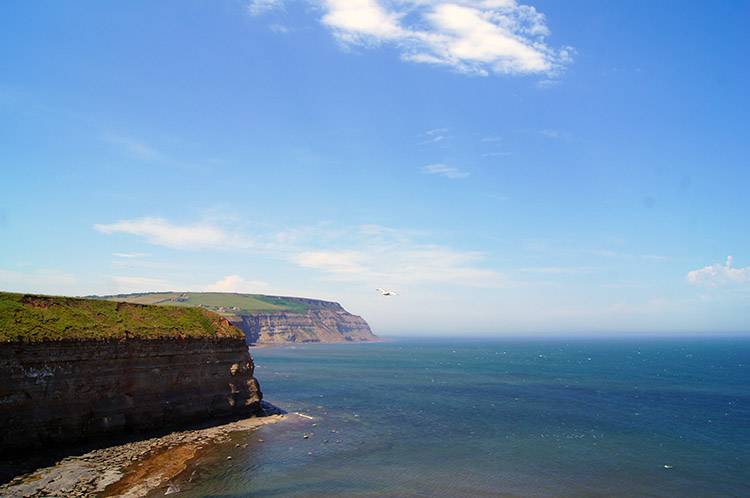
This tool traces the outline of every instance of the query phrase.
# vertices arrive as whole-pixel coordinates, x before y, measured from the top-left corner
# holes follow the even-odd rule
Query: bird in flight
[[[395,296],[398,295],[394,292],[382,289],[383,288],[377,288],[376,291],[380,291],[383,296]]]

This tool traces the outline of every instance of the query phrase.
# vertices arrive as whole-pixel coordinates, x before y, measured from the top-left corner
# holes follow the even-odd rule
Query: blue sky
[[[195,2],[3,2],[0,9],[0,290],[77,295],[173,290],[208,290],[305,296],[336,301],[367,320],[379,335],[422,334],[747,334],[750,329],[749,76],[748,2],[712,2],[445,0],[274,0]],[[375,287],[391,289],[399,296],[381,297]]]

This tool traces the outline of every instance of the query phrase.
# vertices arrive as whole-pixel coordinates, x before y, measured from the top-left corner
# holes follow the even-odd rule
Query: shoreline
[[[283,414],[278,413],[259,417],[252,417],[214,426],[173,432],[162,436],[96,449],[77,455],[68,456],[49,466],[38,468],[29,473],[17,476],[8,482],[0,485],[0,496],[7,498],[31,498],[49,496],[119,498],[142,498],[158,488],[166,487],[167,492],[170,483],[189,467],[189,463],[208,447],[229,440],[230,433],[250,431],[264,425],[276,423],[286,418]]]
[[[257,343],[247,345],[250,351],[257,349],[281,348],[311,345],[315,346],[320,345],[335,345],[344,344],[353,345],[351,344],[362,345],[373,344],[385,342],[392,342],[394,338],[384,338],[376,335],[377,339],[364,341],[348,341],[344,340],[340,341],[324,341],[290,342]]]

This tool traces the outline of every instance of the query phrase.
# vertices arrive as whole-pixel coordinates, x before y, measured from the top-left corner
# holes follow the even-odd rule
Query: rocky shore
[[[229,440],[229,433],[252,430],[266,424],[275,423],[284,418],[281,413],[260,417],[249,418],[217,426],[171,433],[164,436],[93,450],[79,455],[65,457],[54,464],[17,477],[0,486],[0,498],[15,498],[57,497],[62,498],[141,498],[158,489],[160,495],[169,494],[175,490],[170,487],[170,482],[188,468],[189,462],[210,445]]]

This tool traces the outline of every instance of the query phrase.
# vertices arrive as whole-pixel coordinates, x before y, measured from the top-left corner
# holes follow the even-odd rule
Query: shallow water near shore
[[[419,339],[367,344],[306,345],[251,350],[265,399],[289,412],[284,421],[249,432],[234,434],[232,441],[212,450],[180,485],[175,497],[211,498],[336,496],[347,497],[461,496],[536,497],[745,497],[749,486],[750,414],[750,339],[510,340],[431,340]]]

